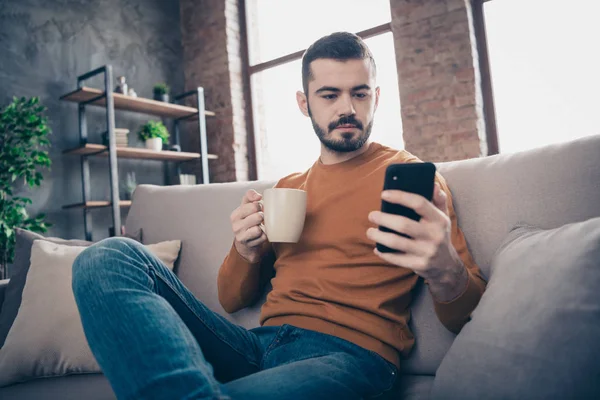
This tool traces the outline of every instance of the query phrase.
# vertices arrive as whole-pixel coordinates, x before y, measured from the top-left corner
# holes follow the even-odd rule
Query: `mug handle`
[[[266,236],[266,228],[263,222],[259,226],[260,228]],[[260,205],[261,211],[264,210],[264,204],[263,200],[258,200],[258,202]]]

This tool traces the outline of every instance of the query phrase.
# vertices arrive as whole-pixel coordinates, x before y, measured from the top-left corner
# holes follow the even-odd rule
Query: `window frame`
[[[256,142],[252,96],[251,76],[255,73],[259,72],[301,59],[306,49],[287,54],[255,65],[250,65],[247,15],[246,8],[246,0],[238,0],[240,20],[240,33],[242,64],[242,75],[244,92],[247,133],[248,161],[248,179],[253,180],[258,179]],[[474,31],[478,55],[478,61],[481,77],[481,86],[483,102],[483,114],[486,130],[487,156],[499,154],[499,150],[496,119],[487,40],[483,7],[485,3],[492,0],[471,0]],[[365,39],[392,31],[392,21],[355,33]]]
[[[483,116],[486,129],[487,156],[499,154],[499,149],[497,129],[494,100],[488,49],[488,44],[485,25],[484,9],[484,3],[492,0],[471,0],[474,32],[478,55],[478,61],[480,73],[483,107]]]
[[[250,64],[249,53],[249,38],[246,0],[239,0],[240,24],[240,34],[242,62],[242,75],[244,91],[247,134],[248,158],[248,179],[253,180],[258,179],[256,140],[254,120],[255,120],[252,93],[251,78],[253,74],[280,66],[287,63],[301,59],[306,49],[288,53],[273,59],[252,65]],[[390,32],[392,32],[392,23],[390,18],[390,21],[355,33],[364,40],[373,37]]]

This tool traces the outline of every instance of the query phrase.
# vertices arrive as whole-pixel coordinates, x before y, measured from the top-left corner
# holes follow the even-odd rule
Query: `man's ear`
[[[380,93],[380,88],[378,85],[375,90],[375,111],[377,110],[379,101]]]
[[[308,103],[306,95],[301,91],[297,91],[296,96],[298,106],[300,110],[304,116],[309,117],[308,107]]]

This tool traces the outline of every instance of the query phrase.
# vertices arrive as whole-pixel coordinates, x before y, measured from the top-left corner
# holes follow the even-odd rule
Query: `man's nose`
[[[340,106],[339,111],[338,113],[340,117],[345,116],[354,115],[356,112],[354,106],[352,97],[349,95],[344,95],[340,97],[340,103],[339,101]]]

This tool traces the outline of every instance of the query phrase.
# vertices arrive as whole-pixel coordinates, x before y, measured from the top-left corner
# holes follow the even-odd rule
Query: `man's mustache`
[[[338,121],[330,123],[328,127],[328,128],[330,132],[339,126],[346,125],[353,125],[362,130],[363,126],[361,122],[357,120],[354,116],[349,116],[347,117],[341,117]]]

